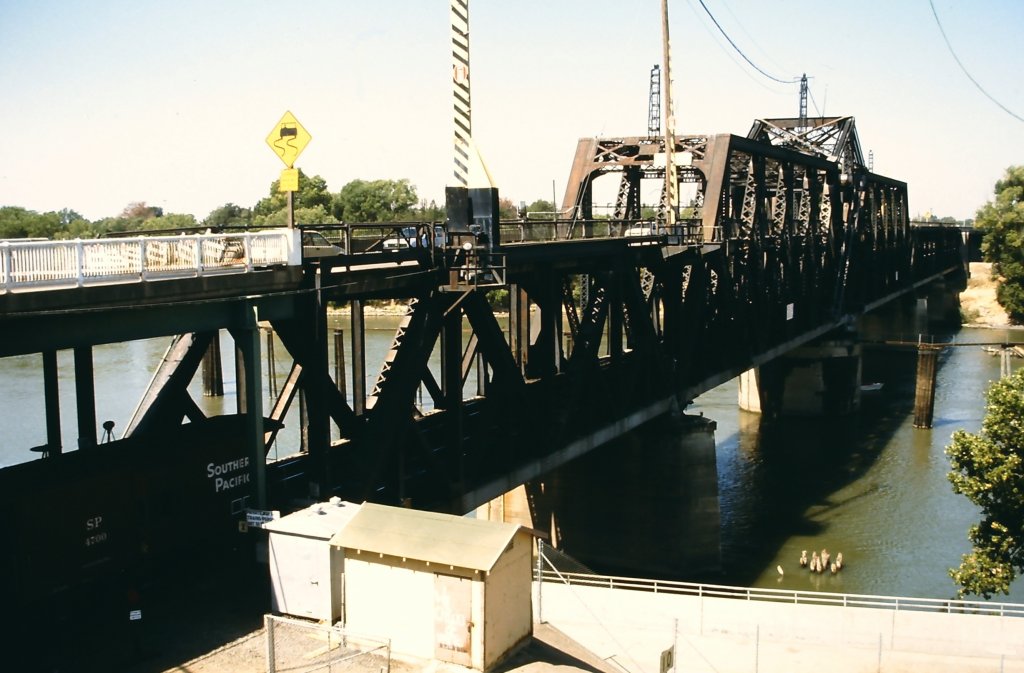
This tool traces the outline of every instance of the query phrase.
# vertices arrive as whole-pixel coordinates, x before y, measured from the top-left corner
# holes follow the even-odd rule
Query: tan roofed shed
[[[344,551],[344,622],[349,630],[389,636],[395,652],[452,662],[482,670],[490,668],[532,633],[531,590],[531,564],[532,542],[530,532],[517,525],[364,503],[343,529],[331,539],[331,545]]]

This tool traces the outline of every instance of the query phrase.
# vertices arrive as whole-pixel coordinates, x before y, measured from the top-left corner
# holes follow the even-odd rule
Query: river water
[[[947,573],[970,548],[966,535],[969,526],[979,518],[979,510],[962,496],[953,493],[946,476],[950,467],[944,452],[954,430],[979,431],[984,414],[984,394],[989,382],[999,378],[1000,360],[978,346],[947,348],[940,359],[932,429],[915,429],[912,424],[916,356],[914,352],[865,348],[863,381],[883,383],[882,390],[864,395],[860,412],[846,418],[822,420],[787,420],[771,425],[763,424],[759,415],[738,410],[738,381],[722,385],[698,398],[687,413],[701,413],[717,422],[716,443],[722,529],[721,533],[724,573],[727,582],[759,587],[937,598],[954,598],[955,588]],[[837,575],[814,575],[799,567],[800,552],[828,549],[833,558],[842,551],[845,566]],[[958,343],[1024,340],[1022,330],[961,329],[954,337]],[[1024,581],[1017,579],[1009,596],[993,599],[1024,603]]]
[[[912,428],[915,354],[887,349],[867,350],[863,381],[884,383],[880,391],[865,395],[861,411],[844,419],[784,421],[766,426],[758,415],[738,410],[736,380],[700,396],[686,413],[701,413],[717,422],[716,439],[721,518],[723,583],[779,588],[950,599],[956,592],[947,572],[969,548],[966,533],[979,511],[964,498],[953,493],[945,477],[950,468],[944,450],[954,429],[979,430],[984,413],[984,392],[989,382],[999,377],[999,359],[974,346],[946,349],[940,361],[933,429]],[[0,417],[6,439],[0,447],[0,467],[39,458],[28,449],[45,443],[45,422],[40,355],[0,358]],[[168,344],[169,338],[95,347],[97,424],[113,419],[119,437]],[[58,354],[64,450],[74,450],[76,431],[72,354],[64,351]],[[193,397],[209,415],[230,412],[235,406],[231,343],[222,335],[225,397],[203,398],[200,377],[191,386]],[[371,382],[392,338],[397,317],[367,318],[367,374]],[[824,549],[843,553],[845,568],[837,575],[811,575],[797,564],[801,553]],[[955,336],[958,342],[1024,341],[1024,331],[964,329]],[[298,446],[297,411],[291,411],[277,442],[281,456]],[[282,384],[291,361],[278,342],[275,349],[277,378]],[[1024,602],[1024,581],[1016,581],[1009,596],[994,599]],[[331,316],[331,327],[346,328],[342,316]]]

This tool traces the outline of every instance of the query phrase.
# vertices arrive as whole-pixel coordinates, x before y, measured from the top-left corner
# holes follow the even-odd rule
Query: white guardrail
[[[543,581],[569,585],[640,591],[714,598],[723,598],[803,604],[890,609],[898,611],[920,611],[944,613],[991,615],[1003,617],[1024,617],[1024,604],[999,602],[918,598],[752,588],[597,575],[543,570]]]
[[[211,234],[54,241],[23,241],[9,240],[0,242],[0,293],[29,289],[45,289],[170,278],[182,278],[216,274],[249,272],[256,268],[302,263],[298,231],[279,230],[229,234]]]

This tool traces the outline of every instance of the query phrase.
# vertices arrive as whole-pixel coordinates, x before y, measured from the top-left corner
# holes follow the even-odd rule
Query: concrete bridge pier
[[[741,374],[739,384],[739,406],[744,410],[763,414],[771,418],[782,416],[819,416],[848,414],[859,408],[862,364],[860,345],[851,339],[834,339],[796,349],[757,368],[751,369]]]
[[[962,321],[960,310],[960,300],[959,293],[964,288],[943,279],[929,284],[926,291],[927,313],[928,322],[930,327],[939,326],[946,326],[955,327],[960,325]]]
[[[550,535],[551,545],[596,571],[648,576],[679,577],[720,568],[720,522],[714,435],[715,423],[701,416],[680,415],[676,418],[662,417],[559,468],[539,479],[483,506],[477,515],[523,523]]]

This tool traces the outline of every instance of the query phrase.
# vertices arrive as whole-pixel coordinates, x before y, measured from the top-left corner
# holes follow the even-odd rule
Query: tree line
[[[956,430],[946,451],[952,468],[948,476],[954,491],[966,497],[980,509],[981,517],[967,532],[972,548],[950,572],[960,595],[976,595],[988,598],[997,593],[1008,594],[1012,583],[1024,570],[1024,368],[1019,368],[1015,373],[992,384],[986,394],[986,413],[979,433]],[[1012,323],[1024,324],[1024,166],[1011,166],[994,186],[994,198],[978,210],[975,226],[983,231],[982,252],[985,260],[992,263],[993,276],[997,281],[996,300],[1006,311]]]
[[[160,208],[141,202],[130,202],[119,215],[91,221],[69,208],[41,213],[16,206],[0,206],[0,239],[38,238],[55,239],[95,238],[118,233],[185,230],[197,228],[259,228],[282,226],[287,222],[287,195],[279,190],[279,180],[270,184],[269,194],[249,208],[229,202],[216,208],[201,220],[190,214],[166,213]],[[325,179],[318,175],[306,176],[300,168],[299,189],[294,195],[295,221],[302,224],[334,224],[342,222],[398,222],[409,221],[442,222],[445,216],[444,206],[418,197],[415,187],[406,179],[352,180],[336,192],[331,192]],[[502,198],[499,204],[502,218],[511,219],[518,216],[519,210],[510,199]],[[550,201],[536,200],[524,209],[528,212],[552,212],[555,208]]]

